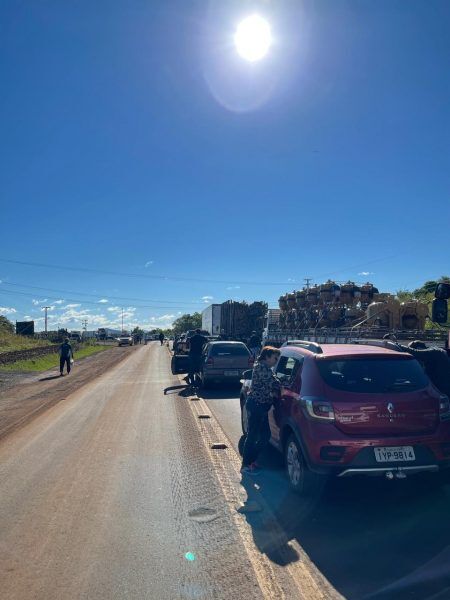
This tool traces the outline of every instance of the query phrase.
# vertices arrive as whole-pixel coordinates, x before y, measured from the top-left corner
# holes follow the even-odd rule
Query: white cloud
[[[104,304],[109,302],[108,299],[104,298],[101,299],[97,302],[102,303]]]
[[[64,307],[62,308],[66,309],[70,309],[77,308],[81,306],[81,304],[74,303],[72,304],[68,304]]]
[[[10,307],[0,307],[0,314],[4,314],[2,315],[8,314],[12,314],[17,312],[18,311],[14,308]]]
[[[114,312],[117,313],[122,311],[122,307],[116,306],[111,306],[106,309],[110,312]]]
[[[25,315],[23,318],[26,320],[32,320],[32,317],[29,315]]]
[[[54,302],[55,305],[60,305],[64,303],[64,301],[65,300],[61,299]]]
[[[288,278],[287,281],[290,282],[295,282],[296,281],[295,278]]]
[[[150,260],[146,262],[144,266],[146,268],[147,268],[153,264],[154,264],[154,261],[152,260]]]
[[[360,272],[357,274],[361,276],[367,276],[376,274],[374,272],[364,271]]]
[[[213,296],[206,295],[202,297],[201,296],[201,301],[202,299],[204,303],[208,303],[213,300]]]
[[[231,285],[233,286],[229,286],[225,289],[229,290],[240,289],[240,286],[238,285]]]
[[[34,299],[32,301],[33,305],[37,306],[38,305],[46,303],[49,300],[45,299],[40,300]]]

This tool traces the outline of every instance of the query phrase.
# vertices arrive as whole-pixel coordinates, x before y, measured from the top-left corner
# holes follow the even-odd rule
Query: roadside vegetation
[[[401,302],[406,302],[412,300],[420,300],[428,305],[430,316],[431,314],[431,305],[435,297],[434,293],[438,283],[450,283],[450,276],[443,276],[436,280],[431,280],[427,281],[420,287],[414,290],[401,290],[397,291],[397,296]],[[431,320],[427,320],[426,325],[426,329],[435,329],[440,327],[437,324],[432,322]],[[450,326],[450,312],[449,314],[449,318],[445,326]]]
[[[59,367],[59,353],[53,353],[45,356],[30,359],[17,361],[0,367],[0,372],[39,372],[48,370]],[[76,368],[77,360],[107,350],[113,346],[103,345],[88,344],[74,351],[74,368]]]
[[[0,316],[0,353],[37,348],[40,347],[46,347],[52,345],[50,341],[46,340],[32,338],[32,337],[16,335],[14,332],[14,325],[9,320],[2,316]]]

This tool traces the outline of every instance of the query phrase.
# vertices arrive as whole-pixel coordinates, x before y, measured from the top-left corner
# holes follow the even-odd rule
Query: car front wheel
[[[285,448],[285,460],[287,473],[291,488],[297,493],[303,495],[309,495],[317,491],[325,481],[325,478],[310,471],[307,466],[299,443],[295,435],[292,434],[288,439]]]

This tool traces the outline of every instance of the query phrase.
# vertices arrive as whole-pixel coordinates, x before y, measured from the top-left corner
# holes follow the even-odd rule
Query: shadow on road
[[[40,378],[39,381],[47,381],[56,379],[60,379],[62,377],[59,374],[58,375],[48,376],[49,377]]]
[[[284,473],[281,455],[270,447],[261,457],[262,472],[253,478],[244,477],[242,482],[251,500],[257,500],[259,493],[275,515],[288,540],[295,539],[322,573],[345,598],[357,600],[368,598],[380,600],[394,599],[450,598],[450,520],[448,516],[450,504],[450,487],[440,487],[432,477],[414,477],[404,481],[388,481],[377,478],[356,478],[344,480],[331,480],[309,498],[301,498],[291,491]],[[267,544],[268,537],[261,525],[261,513],[249,513],[246,517],[252,528],[255,545],[278,564],[287,559],[285,544],[271,549]],[[242,437],[238,446],[242,452],[243,441]]]
[[[180,389],[183,390],[190,386],[186,385],[177,385],[175,386],[171,386],[164,389],[164,395],[175,392]]]
[[[241,386],[231,385],[233,384],[228,384],[227,386],[223,385],[219,387],[212,387],[205,389],[200,389],[198,392],[199,397],[209,401],[218,400],[228,399],[233,398],[239,398]]]

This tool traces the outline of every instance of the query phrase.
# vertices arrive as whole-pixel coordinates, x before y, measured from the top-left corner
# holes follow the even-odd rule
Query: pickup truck
[[[130,335],[126,333],[127,334],[121,334],[118,338],[118,346],[127,346],[125,345],[132,346],[133,344],[133,337]]]

